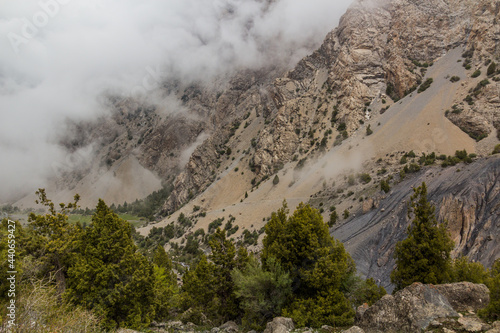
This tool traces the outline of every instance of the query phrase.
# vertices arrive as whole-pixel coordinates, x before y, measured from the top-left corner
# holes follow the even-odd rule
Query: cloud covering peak
[[[349,4],[328,0],[295,1],[289,0],[27,0],[19,1],[9,0],[2,4],[0,15],[0,134],[0,153],[2,164],[0,171],[0,201],[16,192],[44,185],[43,181],[53,174],[53,163],[65,159],[65,153],[58,145],[58,132],[62,131],[66,120],[89,120],[106,111],[98,99],[106,91],[119,92],[124,95],[132,95],[137,92],[147,93],[156,88],[161,80],[172,78],[184,80],[205,80],[243,68],[254,68],[275,63],[291,65],[319,45],[327,33],[337,25],[338,20]]]

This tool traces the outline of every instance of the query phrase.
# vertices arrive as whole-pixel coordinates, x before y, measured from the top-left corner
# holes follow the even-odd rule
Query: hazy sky
[[[263,0],[11,0],[2,0],[0,8],[0,202],[8,195],[32,186],[43,186],[43,180],[54,173],[54,166],[65,162],[67,157],[57,144],[58,133],[64,132],[64,119],[91,119],[105,111],[98,101],[103,92],[112,91],[126,96],[152,91],[160,79],[176,76],[185,80],[205,79],[243,67],[254,67],[271,62],[295,62],[320,44],[327,32],[333,29],[351,1],[321,0],[275,0],[270,6]]]

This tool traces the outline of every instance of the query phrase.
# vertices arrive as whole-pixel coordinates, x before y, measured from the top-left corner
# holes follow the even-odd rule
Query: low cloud
[[[106,106],[101,102],[103,94],[110,92],[124,96],[152,93],[163,80],[173,79],[205,81],[241,68],[254,68],[272,63],[291,65],[320,44],[327,32],[334,28],[348,4],[325,0],[313,0],[306,2],[283,0],[143,0],[7,0],[2,6],[0,18],[0,153],[2,166],[0,170],[0,202],[8,197],[45,184],[44,180],[58,172],[54,165],[59,165],[67,159],[66,153],[59,147],[58,140],[69,117],[72,121],[89,120],[106,113]]]

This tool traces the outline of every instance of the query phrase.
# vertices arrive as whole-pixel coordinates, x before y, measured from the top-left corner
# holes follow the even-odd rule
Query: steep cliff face
[[[395,186],[388,195],[377,198],[378,206],[365,214],[358,212],[359,216],[334,230],[333,234],[344,243],[356,262],[358,270],[363,274],[376,278],[388,289],[392,289],[389,276],[395,264],[393,257],[395,244],[405,238],[410,221],[407,216],[407,203],[413,193],[412,188],[418,186],[425,181],[428,187],[429,199],[436,207],[436,214],[440,222],[447,221],[450,234],[456,245],[452,253],[453,258],[463,255],[490,267],[500,252],[500,244],[496,241],[500,228],[500,156],[487,158],[466,166],[462,165],[448,168],[432,167]]]

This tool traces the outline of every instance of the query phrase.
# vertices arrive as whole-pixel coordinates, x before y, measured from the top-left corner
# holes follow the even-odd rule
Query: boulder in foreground
[[[435,286],[431,285],[425,285],[421,283],[415,283],[392,295],[386,295],[365,311],[356,324],[367,332],[374,332],[378,331],[389,332],[417,332],[427,328],[432,321],[439,318],[454,317],[459,317],[458,313],[454,310],[447,298],[441,294]]]

